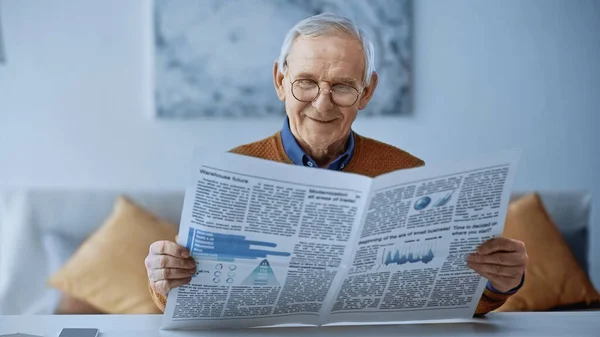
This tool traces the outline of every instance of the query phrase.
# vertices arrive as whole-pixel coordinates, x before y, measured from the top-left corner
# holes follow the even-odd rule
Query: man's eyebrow
[[[305,72],[301,72],[301,73],[296,74],[296,78],[299,79],[314,79],[317,77],[313,74]]]
[[[332,82],[336,83],[340,83],[353,86],[357,86],[357,82],[355,79],[348,77],[340,77],[342,78],[337,78]]]

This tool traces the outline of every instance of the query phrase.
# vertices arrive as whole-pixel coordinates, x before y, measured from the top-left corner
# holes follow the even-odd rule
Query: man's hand
[[[150,245],[149,253],[145,260],[148,277],[154,290],[166,296],[171,289],[186,284],[190,282],[192,276],[196,271],[196,263],[190,256],[188,250],[184,247],[174,242],[168,241],[156,241]]]
[[[470,255],[467,260],[467,265],[482,276],[488,279],[493,287],[502,292],[507,292],[517,287],[521,282],[528,260],[524,243],[520,241],[502,237],[497,237],[485,242],[478,247],[477,252]]]

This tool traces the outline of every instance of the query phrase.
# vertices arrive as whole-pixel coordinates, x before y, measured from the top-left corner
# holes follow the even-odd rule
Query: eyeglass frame
[[[320,95],[322,90],[328,91],[330,95],[330,101],[335,105],[339,107],[344,108],[350,107],[356,104],[356,103],[364,92],[364,86],[359,90],[352,86],[344,84],[340,84],[353,89],[357,92],[355,101],[349,105],[340,105],[335,102],[333,98],[332,89],[325,89],[321,88],[318,82],[314,80],[305,78],[298,78],[292,82],[290,73],[288,68],[286,72],[289,75],[288,80],[290,83],[291,87],[290,89],[293,97],[300,102],[306,103],[315,101]],[[294,93],[294,84],[300,80],[305,81],[311,81],[317,86],[318,90],[314,98],[307,101],[298,99]],[[288,66],[286,61],[286,66]]]

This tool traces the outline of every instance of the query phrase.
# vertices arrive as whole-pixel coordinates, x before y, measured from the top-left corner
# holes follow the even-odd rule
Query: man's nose
[[[332,101],[332,92],[331,90],[326,88],[322,88],[319,93],[317,97],[313,102],[313,107],[314,107],[319,111],[328,111],[332,109],[333,109],[334,105]]]

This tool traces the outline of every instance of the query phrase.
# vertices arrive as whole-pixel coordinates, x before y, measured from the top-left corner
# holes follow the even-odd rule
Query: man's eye
[[[310,86],[314,85],[314,82],[313,82],[309,80],[301,80],[297,82],[300,83],[298,84],[305,86]]]
[[[353,88],[349,86],[343,85],[337,85],[332,89],[335,91],[342,94],[355,92],[356,90]]]
[[[300,80],[298,81],[297,82],[297,86],[301,88],[306,89],[314,88],[316,85],[315,83],[309,80]]]

